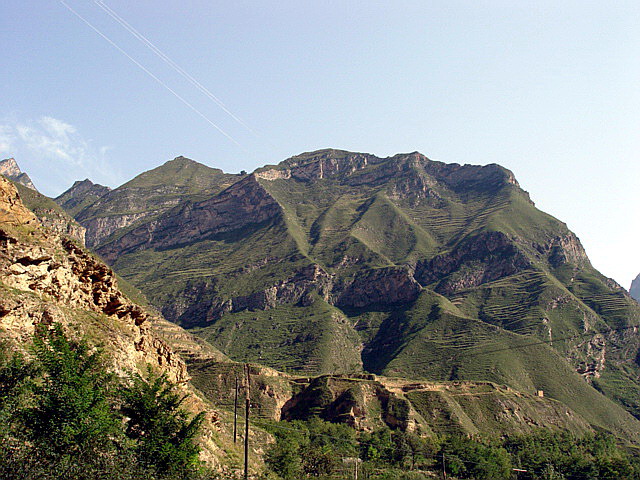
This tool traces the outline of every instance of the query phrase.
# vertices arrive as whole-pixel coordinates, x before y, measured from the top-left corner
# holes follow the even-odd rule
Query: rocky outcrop
[[[343,308],[361,308],[373,305],[394,305],[413,302],[418,296],[421,288],[408,268],[391,267],[371,270],[364,272],[345,285],[334,288],[333,297],[333,304]]]
[[[13,226],[37,224],[36,216],[29,210],[25,208],[14,185],[4,178],[0,177],[0,224],[8,224]]]
[[[15,183],[22,201],[24,205],[36,215],[41,225],[58,234],[72,238],[84,245],[85,241],[85,234],[86,230],[81,226],[72,218],[58,205],[52,200],[36,191],[26,187],[19,183]]]
[[[199,202],[185,204],[173,210],[160,219],[146,223],[136,228],[121,238],[103,247],[98,248],[98,252],[109,261],[113,261],[120,253],[133,251],[143,248],[168,248],[192,243],[242,229],[247,229],[273,219],[281,214],[281,208],[275,200],[257,181],[255,175],[250,175],[212,198]]]
[[[36,211],[37,214],[42,226],[62,235],[75,239],[84,245],[86,229],[70,218],[65,215],[62,215],[57,209],[49,208],[43,208]]]
[[[297,271],[294,275],[267,288],[247,295],[224,299],[215,296],[215,282],[202,282],[195,285],[185,295],[179,296],[185,300],[181,313],[176,304],[180,299],[176,298],[163,313],[168,318],[186,327],[209,324],[221,318],[224,314],[244,311],[269,310],[279,305],[292,304],[303,306],[311,305],[317,297],[342,308],[362,308],[374,305],[383,305],[390,306],[414,301],[422,289],[407,268],[384,268],[367,271],[346,282],[335,282],[333,276],[329,274],[316,263]],[[202,299],[211,299],[203,302]]]
[[[33,190],[37,190],[35,186],[28,175],[21,171],[17,163],[14,158],[8,158],[0,161],[0,174]]]
[[[415,278],[424,286],[439,282],[436,287],[436,291],[448,295],[514,274],[531,267],[531,263],[524,254],[517,246],[516,242],[503,233],[499,232],[487,232],[470,238],[463,242],[449,253],[439,255],[427,261],[417,262]]]
[[[23,340],[33,334],[36,325],[56,322],[81,330],[91,329],[94,335],[102,331],[103,341],[111,345],[110,352],[114,360],[114,366],[118,371],[135,370],[145,363],[161,368],[174,380],[181,382],[187,380],[185,364],[164,342],[152,334],[148,316],[143,309],[129,300],[118,288],[115,276],[111,270],[73,241],[42,227],[33,214],[24,207],[13,185],[0,177],[0,288],[4,289],[0,301],[0,328],[2,335],[18,340]],[[82,322],[80,319],[88,315],[95,320]],[[87,324],[102,322],[95,329]]]
[[[338,375],[327,375],[311,379],[308,385],[295,394],[281,407],[281,420],[301,420],[316,416],[335,423],[343,423],[360,430],[371,430],[380,426],[385,425],[403,430],[407,430],[410,420],[409,415],[411,407],[409,402],[386,389],[382,384],[376,381],[373,375],[352,376]]]
[[[557,236],[551,239],[542,249],[548,256],[549,263],[555,268],[568,263],[580,267],[591,265],[588,257],[580,241],[575,234],[569,232],[565,234]]]
[[[326,149],[291,157],[276,167],[265,167],[255,172],[256,177],[268,180],[292,178],[301,181],[319,180],[336,176],[347,176],[372,164],[380,163],[382,159],[369,154],[347,152],[342,150]]]
[[[632,297],[637,301],[640,302],[640,273],[632,282],[629,292]]]

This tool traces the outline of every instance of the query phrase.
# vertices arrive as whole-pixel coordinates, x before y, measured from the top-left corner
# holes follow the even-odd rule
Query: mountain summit
[[[37,190],[30,178],[27,174],[21,171],[15,159],[13,158],[7,158],[9,159],[0,160],[0,174],[33,190]]]
[[[447,381],[489,380],[531,393],[541,389],[596,424],[609,424],[614,411],[604,405],[603,392],[640,417],[640,366],[636,361],[640,340],[635,329],[640,322],[640,308],[621,287],[594,270],[578,238],[562,222],[538,210],[511,171],[495,164],[481,166],[442,163],[416,152],[381,158],[370,154],[329,149],[301,154],[245,175],[232,175],[192,162],[178,159],[140,175],[74,215],[92,234],[92,246],[119,273],[143,291],[168,319],[193,330],[232,358],[310,374],[363,372]]]

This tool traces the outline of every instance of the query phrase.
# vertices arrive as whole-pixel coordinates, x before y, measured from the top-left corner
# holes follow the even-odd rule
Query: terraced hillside
[[[143,291],[168,319],[191,329],[231,358],[309,374],[362,371],[439,380],[488,380],[532,393],[540,389],[580,413],[592,411],[590,423],[603,425],[612,410],[598,389],[640,418],[639,305],[620,287],[594,270],[577,237],[561,222],[537,209],[511,172],[497,165],[475,166],[440,163],[414,152],[385,158],[336,150],[323,150],[294,157],[242,177],[213,172],[191,161],[177,160],[138,177],[74,215],[89,230],[105,218],[116,217],[105,234],[93,236],[95,249],[123,276]],[[194,183],[202,171],[210,173],[208,184]],[[189,192],[179,194],[152,196],[155,190]],[[124,195],[128,202],[110,201]]]

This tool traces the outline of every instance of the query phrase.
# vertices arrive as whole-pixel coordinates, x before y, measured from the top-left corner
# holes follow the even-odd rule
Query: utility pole
[[[238,407],[238,378],[236,374],[235,381],[234,404],[234,416],[233,437],[233,441],[235,445],[237,441],[237,419],[238,415],[237,411]]]
[[[446,473],[446,469],[445,454],[443,450],[442,456],[442,460],[443,476],[444,480],[446,480],[447,476]]]
[[[245,428],[244,451],[244,479],[248,480],[249,464],[248,460],[249,450],[249,429],[250,407],[250,372],[249,365],[245,363],[246,377],[245,406],[246,410],[245,417]]]

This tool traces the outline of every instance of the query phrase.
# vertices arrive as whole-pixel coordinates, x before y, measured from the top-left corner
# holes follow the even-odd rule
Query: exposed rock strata
[[[185,364],[166,344],[151,333],[147,315],[141,308],[130,301],[119,291],[115,277],[111,270],[69,239],[63,238],[41,227],[33,214],[22,205],[15,187],[5,179],[0,178],[0,281],[5,288],[13,289],[0,297],[0,323],[4,335],[21,341],[32,335],[37,324],[59,322],[68,325],[78,325],[78,320],[73,320],[84,311],[104,316],[104,330],[118,331],[108,324],[116,321],[122,333],[105,337],[114,347],[111,352],[117,360],[113,363],[120,371],[127,369],[136,370],[140,364],[148,363],[164,369],[174,381],[183,381],[187,380]]]
[[[27,173],[22,172],[14,158],[8,158],[0,161],[0,174],[33,190],[37,190]]]
[[[181,206],[170,215],[143,225],[133,230],[123,237],[98,249],[98,252],[111,262],[122,252],[129,252],[144,248],[167,248],[203,240],[211,237],[260,224],[281,215],[281,208],[275,200],[256,180],[255,175],[250,175],[227,189],[218,195],[206,200]]]
[[[514,241],[501,232],[487,232],[471,238],[461,244],[452,251],[435,257],[427,261],[418,262],[416,269],[416,277],[421,284],[425,286],[439,281],[436,290],[444,294],[451,294],[511,275],[531,267],[531,263],[523,253],[519,250]],[[447,278],[456,271],[457,275]]]

